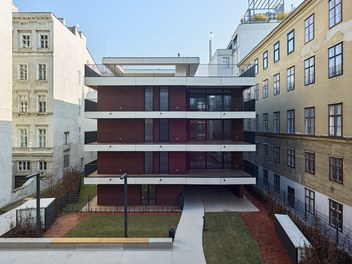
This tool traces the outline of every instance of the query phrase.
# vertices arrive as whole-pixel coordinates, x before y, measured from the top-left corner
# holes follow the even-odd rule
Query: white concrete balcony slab
[[[85,118],[96,119],[145,119],[149,118],[154,119],[165,119],[163,118],[172,119],[253,119],[256,117],[256,113],[253,111],[228,111],[224,112],[216,111],[218,112],[204,111],[110,111],[96,111],[92,112],[85,112]]]

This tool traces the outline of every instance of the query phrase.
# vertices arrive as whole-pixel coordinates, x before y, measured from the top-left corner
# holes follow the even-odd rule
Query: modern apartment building
[[[305,1],[293,12],[245,57],[241,63],[253,63],[257,81],[253,89],[256,102],[256,111],[257,117],[255,122],[246,121],[246,129],[256,131],[257,152],[245,154],[245,159],[254,165],[258,185],[279,195],[289,206],[296,208],[300,206],[306,216],[313,216],[318,212],[326,216],[330,225],[343,232],[352,228],[352,176],[352,141],[352,122],[348,121],[352,113],[351,99],[352,67],[352,6],[349,0],[312,0]]]
[[[71,168],[83,170],[85,163],[95,159],[94,154],[84,152],[84,129],[95,130],[94,121],[88,124],[84,119],[84,98],[93,91],[84,86],[84,65],[88,63],[95,63],[86,46],[86,38],[77,26],[67,27],[63,19],[58,19],[51,13],[30,13],[21,12],[13,14],[13,96],[12,105],[13,131],[12,135],[13,157],[13,188],[19,187],[25,181],[24,176],[38,171],[51,182],[55,182],[61,178],[66,169]]]
[[[13,8],[11,0],[5,0],[1,2],[0,15],[0,33],[2,40],[0,44],[0,59],[2,66],[0,73],[0,147],[0,206],[5,204],[10,201],[12,186],[12,148],[11,144],[12,126],[12,70],[12,8]]]
[[[173,204],[177,203],[185,185],[229,185],[240,197],[243,184],[255,184],[255,178],[243,171],[243,152],[255,150],[255,144],[244,142],[243,125],[243,118],[255,118],[255,112],[251,109],[245,112],[242,95],[243,90],[255,84],[255,77],[209,76],[198,76],[199,58],[188,57],[166,58],[135,57],[121,58],[110,57],[102,59],[103,64],[100,69],[87,65],[85,84],[98,92],[97,108],[86,109],[85,117],[98,119],[97,142],[86,142],[85,151],[98,151],[98,158],[95,165],[86,166],[89,173],[85,179],[85,184],[97,184],[98,205],[114,205],[123,203],[123,182],[119,177],[124,173],[128,173],[128,186],[129,204]]]

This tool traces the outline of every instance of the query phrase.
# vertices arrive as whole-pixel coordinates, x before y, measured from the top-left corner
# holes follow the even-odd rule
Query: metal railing
[[[166,67],[160,66],[149,68],[142,66],[139,68],[131,67],[127,67],[123,68],[118,65],[109,65],[109,66],[102,64],[87,64],[85,68],[85,77],[123,77],[123,70],[126,69],[125,76],[145,76],[149,69],[154,73],[147,75],[153,77],[172,76],[176,75],[177,76],[175,67]],[[251,64],[199,64],[198,68],[194,75],[185,74],[184,76],[178,76],[181,77],[241,77],[254,77],[254,72],[253,68]],[[128,70],[135,70],[133,74],[131,73],[127,73]],[[116,71],[110,70],[114,68],[119,69]]]
[[[339,225],[331,225],[329,217],[315,209],[314,212],[308,212],[305,202],[297,199],[289,199],[286,191],[278,188],[270,183],[265,183],[257,181],[256,188],[262,192],[267,196],[274,198],[283,208],[297,216],[300,220],[304,221],[307,225],[312,226],[316,226],[333,241],[342,249],[343,249],[350,254],[352,254],[352,230],[344,224],[340,230]]]

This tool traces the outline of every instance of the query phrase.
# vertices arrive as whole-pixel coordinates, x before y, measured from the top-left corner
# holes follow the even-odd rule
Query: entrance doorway
[[[155,205],[156,203],[156,189],[155,185],[141,185],[141,204],[144,205]]]

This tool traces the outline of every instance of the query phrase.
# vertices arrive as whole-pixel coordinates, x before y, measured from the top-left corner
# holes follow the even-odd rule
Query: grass
[[[121,215],[97,215],[89,216],[74,228],[64,235],[64,237],[124,237],[124,217],[122,213]],[[161,214],[153,215],[131,215],[128,216],[128,237],[168,237],[168,230],[172,228],[176,229],[180,218],[180,214],[160,215]]]
[[[206,213],[205,218],[206,230],[203,234],[203,248],[207,264],[220,263],[224,264],[242,263],[240,264],[249,263],[254,264],[262,262],[258,245],[250,232],[247,228],[241,217],[240,213],[227,212],[225,213]]]

